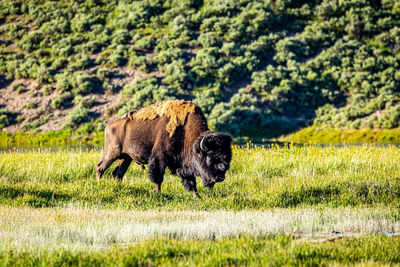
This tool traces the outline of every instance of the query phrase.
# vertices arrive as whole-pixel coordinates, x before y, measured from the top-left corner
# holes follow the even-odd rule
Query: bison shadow
[[[20,198],[27,198],[24,200],[17,201],[32,207],[51,207],[58,206],[60,202],[68,201],[72,199],[72,196],[68,194],[54,192],[50,190],[44,189],[32,189],[30,188],[26,189],[20,188],[16,188],[11,186],[3,185],[0,191],[0,198],[7,199],[16,200]]]

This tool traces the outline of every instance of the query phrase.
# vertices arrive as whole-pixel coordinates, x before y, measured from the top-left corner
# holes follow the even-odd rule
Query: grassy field
[[[112,166],[101,181],[95,180],[95,166],[102,156],[102,151],[83,151],[79,149],[53,151],[46,149],[0,151],[0,263],[4,265],[88,265],[158,265],[216,265],[351,264],[400,264],[400,174],[400,150],[394,146],[376,147],[370,145],[341,147],[293,146],[263,148],[248,144],[242,147],[234,147],[232,165],[225,182],[217,184],[212,191],[202,187],[200,179],[198,188],[202,199],[195,199],[184,190],[177,177],[166,174],[161,193],[156,193],[145,172],[133,164],[120,184],[111,177]]]

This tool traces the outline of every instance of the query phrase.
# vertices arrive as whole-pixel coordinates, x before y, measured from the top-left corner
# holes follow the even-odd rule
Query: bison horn
[[[206,145],[204,144],[205,136],[201,139],[200,144],[200,149],[206,152],[208,151],[208,149]]]

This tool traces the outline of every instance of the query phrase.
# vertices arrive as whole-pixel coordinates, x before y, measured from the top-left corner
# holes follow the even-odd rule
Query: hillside
[[[292,0],[260,1],[210,0],[74,1],[2,0],[0,4],[0,129],[10,132],[23,131],[39,131],[83,128],[87,131],[102,130],[108,119],[161,100],[177,98],[192,100],[204,110],[212,128],[228,132],[235,136],[246,135],[272,137],[296,131],[310,125],[337,128],[374,128],[390,129],[400,127],[400,2],[396,0],[328,0],[296,1]]]

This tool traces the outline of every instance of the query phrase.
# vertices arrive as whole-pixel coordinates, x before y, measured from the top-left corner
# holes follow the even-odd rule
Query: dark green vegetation
[[[14,80],[12,87],[16,93],[24,92],[27,79],[36,79],[37,87],[29,89],[36,95],[54,95],[50,107],[26,125],[25,130],[31,130],[47,123],[54,111],[69,109],[64,127],[76,128],[88,122],[92,130],[104,128],[104,124],[98,118],[103,115],[89,109],[98,103],[96,97],[91,100],[87,95],[104,95],[123,94],[124,100],[106,111],[105,117],[109,117],[165,99],[178,98],[191,99],[203,108],[212,127],[238,135],[248,135],[269,137],[299,129],[311,124],[342,128],[395,128],[400,126],[400,48],[400,4],[397,0],[303,1],[286,0],[272,1],[195,0],[91,1],[15,1],[5,0],[0,3],[0,69],[2,84],[7,84]],[[19,123],[27,119],[3,109],[0,113],[0,126]],[[132,70],[139,79],[126,79],[119,83],[127,74],[121,70]],[[34,104],[27,103],[26,108],[35,108]]]
[[[268,236],[259,238],[248,237],[234,238],[227,238],[215,241],[210,240],[192,241],[170,240],[153,240],[140,243],[129,248],[107,249],[95,252],[76,252],[69,250],[46,251],[32,254],[26,251],[15,251],[11,249],[0,250],[0,261],[7,266],[112,266],[150,266],[169,265],[174,266],[179,265],[190,266],[194,265],[209,266],[225,266],[229,265],[242,266],[270,266],[293,265],[318,266],[328,266],[334,264],[353,264],[357,263],[372,264],[400,264],[400,237],[368,236],[321,242],[309,242],[302,240],[297,240],[289,236]]]

